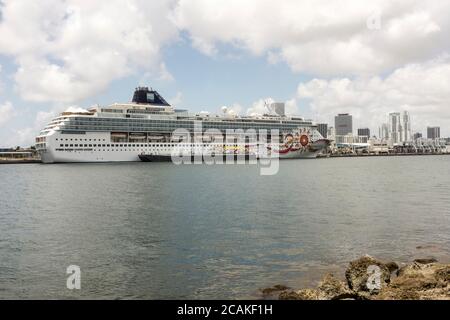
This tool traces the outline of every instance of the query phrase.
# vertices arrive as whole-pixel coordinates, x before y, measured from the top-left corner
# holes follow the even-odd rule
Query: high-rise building
[[[335,118],[335,125],[336,135],[340,135],[344,136],[345,135],[352,134],[353,132],[352,116],[350,114],[346,113],[344,114],[338,114]]]
[[[415,141],[419,139],[422,138],[422,133],[416,132],[415,134],[414,132],[413,139]]]
[[[427,138],[430,139],[436,139],[440,138],[440,127],[427,127]]]
[[[386,123],[384,123],[379,129],[379,136],[380,140],[387,141],[389,138],[389,125]]]
[[[275,102],[273,103],[271,103],[270,108],[271,106],[271,110],[273,110],[277,115],[281,116],[285,116],[285,103]]]
[[[328,124],[324,123],[319,123],[317,124],[318,130],[323,137],[326,138],[327,138],[328,134]]]
[[[368,128],[359,128],[358,131],[358,136],[363,136],[370,137],[370,129]]]
[[[327,139],[328,137],[334,139],[335,135],[336,135],[335,132],[335,128],[331,126],[328,129],[327,135]]]
[[[408,111],[404,111],[402,115],[402,140],[400,141],[404,142],[408,142],[411,141],[412,136],[411,127],[411,121],[410,116]]]
[[[401,117],[400,113],[396,112],[394,112],[389,114],[389,139],[390,137],[392,143],[399,143],[403,141],[402,128],[401,121]]]

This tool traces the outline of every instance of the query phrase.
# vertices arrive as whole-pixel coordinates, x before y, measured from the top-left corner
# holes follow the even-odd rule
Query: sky
[[[241,114],[264,113],[264,101],[286,102],[287,112],[333,125],[335,114],[348,112],[354,116],[354,130],[368,126],[375,135],[389,112],[408,110],[411,115],[413,131],[426,133],[426,126],[441,126],[441,136],[450,136],[450,1],[382,0],[367,1],[353,0],[271,0],[154,0],[95,0],[0,0],[0,147],[34,145],[34,138],[51,118],[70,107],[84,107],[130,101],[135,87],[141,85],[152,87],[177,108],[218,113],[223,105]]]

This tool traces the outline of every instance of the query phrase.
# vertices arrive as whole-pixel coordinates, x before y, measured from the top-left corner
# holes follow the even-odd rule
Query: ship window
[[[61,144],[60,143],[60,147],[63,147],[65,145]]]
[[[73,144],[70,144],[70,147],[73,147]]]

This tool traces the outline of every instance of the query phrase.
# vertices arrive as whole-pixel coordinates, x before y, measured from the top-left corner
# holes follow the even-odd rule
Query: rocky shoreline
[[[261,290],[263,297],[267,299],[294,300],[417,300],[450,300],[450,264],[443,264],[433,259],[416,259],[411,263],[401,266],[394,262],[383,262],[367,255],[356,260],[350,262],[345,272],[345,281],[340,280],[332,274],[327,274],[316,288],[294,290],[286,286],[279,285]]]

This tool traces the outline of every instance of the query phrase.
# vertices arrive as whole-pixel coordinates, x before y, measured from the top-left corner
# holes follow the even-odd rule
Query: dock
[[[450,153],[384,153],[374,154],[376,153],[370,154],[365,153],[355,154],[340,154],[336,153],[334,154],[320,154],[319,153],[318,158],[326,158],[357,157],[386,157],[407,156],[439,156],[437,155],[446,156],[450,156]]]

